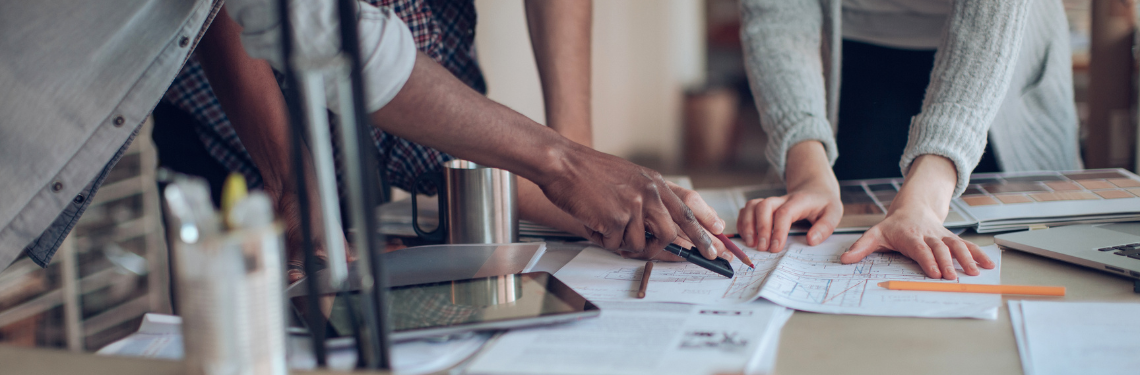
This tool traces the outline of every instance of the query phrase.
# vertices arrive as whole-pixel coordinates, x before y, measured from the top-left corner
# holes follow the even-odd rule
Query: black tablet
[[[600,316],[600,309],[547,272],[528,273],[403,286],[391,288],[389,295],[390,307],[391,340],[397,341],[446,336],[466,332],[517,328],[565,322]],[[328,322],[337,336],[352,336],[354,327],[347,306],[360,306],[358,292],[345,292],[336,297]]]

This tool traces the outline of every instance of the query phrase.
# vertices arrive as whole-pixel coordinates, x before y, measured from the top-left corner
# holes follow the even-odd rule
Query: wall
[[[704,3],[699,0],[623,0],[619,1],[595,1],[594,6],[592,60],[592,117],[595,147],[599,150],[644,163],[667,167],[675,167],[680,159],[681,100],[684,88],[704,84]],[[544,124],[542,94],[529,41],[522,0],[476,0],[479,16],[476,37],[479,58],[488,82],[489,97],[539,122]]]

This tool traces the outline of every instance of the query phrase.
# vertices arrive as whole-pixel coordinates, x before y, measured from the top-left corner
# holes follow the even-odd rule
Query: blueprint
[[[860,235],[832,235],[822,244],[813,247],[806,244],[802,236],[791,237],[785,251],[775,254],[758,252],[737,243],[753,261],[757,268],[753,271],[736,260],[732,262],[736,275],[728,279],[688,263],[657,262],[652,273],[644,301],[713,304],[728,304],[748,302],[761,297],[786,307],[813,312],[861,315],[995,319],[1001,302],[1000,295],[915,291],[893,291],[877,286],[880,282],[894,280],[986,284],[999,284],[1000,252],[994,245],[982,248],[997,265],[994,270],[983,270],[979,276],[966,276],[957,265],[959,279],[952,281],[928,279],[914,261],[896,252],[874,253],[858,263],[846,265],[839,263],[839,257]],[[587,248],[555,275],[589,300],[634,300],[645,261],[625,259],[599,248]]]

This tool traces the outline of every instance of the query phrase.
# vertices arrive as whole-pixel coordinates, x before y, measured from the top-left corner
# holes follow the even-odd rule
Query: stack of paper
[[[761,297],[786,307],[813,312],[886,316],[995,319],[1002,300],[999,295],[918,291],[891,291],[877,285],[882,281],[898,280],[955,283],[1000,284],[1000,252],[996,246],[983,247],[986,254],[998,264],[993,270],[982,270],[980,276],[966,276],[956,264],[960,277],[954,281],[927,278],[915,262],[897,252],[873,253],[859,263],[844,265],[839,262],[839,257],[860,235],[833,235],[823,243],[813,247],[806,244],[802,236],[790,237],[788,248],[779,253],[762,253],[736,242],[757,266],[753,271],[736,259],[731,263],[736,272],[733,278],[726,278],[687,262],[659,262],[655,264],[646,293],[645,301],[711,304],[735,304],[753,301]],[[554,275],[587,298],[596,301],[633,301],[641,277],[640,270],[645,261],[625,259],[599,248],[587,248]]]
[[[1051,374],[1137,374],[1140,370],[1140,303],[1097,303],[1018,301],[1009,301],[1010,315],[1024,372],[1028,375]]]
[[[705,374],[728,373],[759,374],[770,373],[774,368],[780,329],[792,314],[791,310],[763,302],[726,307],[720,306],[650,303],[609,302],[599,304],[603,311],[602,317],[564,325],[511,331],[502,336],[473,360],[466,372],[472,374],[653,374]]]

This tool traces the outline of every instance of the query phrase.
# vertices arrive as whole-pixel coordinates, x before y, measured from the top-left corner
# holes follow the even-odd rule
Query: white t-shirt
[[[951,0],[842,0],[842,38],[890,47],[909,49],[934,49],[938,47],[945,24],[951,10]]]

